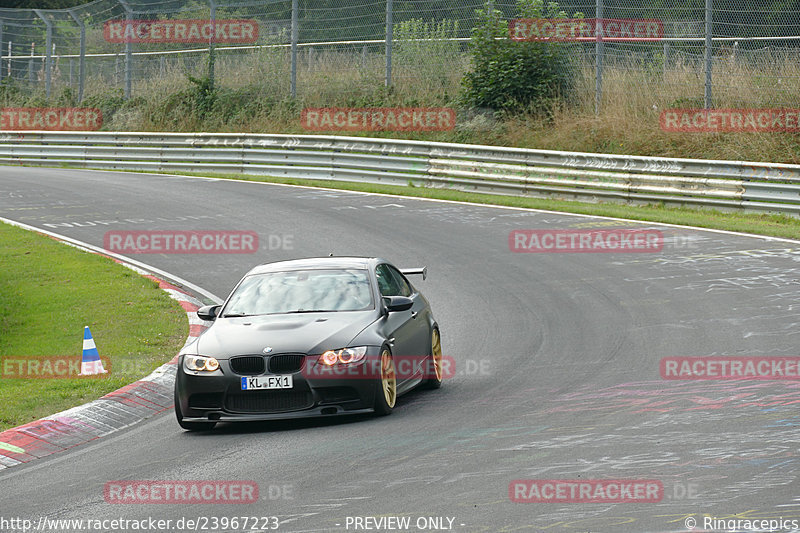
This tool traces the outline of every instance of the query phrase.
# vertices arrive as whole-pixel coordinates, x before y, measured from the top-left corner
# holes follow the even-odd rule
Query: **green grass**
[[[681,225],[740,232],[784,238],[800,239],[800,218],[777,214],[757,214],[733,212],[722,212],[718,210],[677,207],[668,207],[657,205],[635,206],[612,203],[591,203],[465,192],[449,189],[373,184],[324,180],[308,180],[235,174],[203,173],[175,173],[166,174],[187,175],[328,188],[414,197],[547,210]]]
[[[103,377],[55,379],[8,379],[0,369],[0,430],[26,423],[97,398],[146,375],[178,353],[189,331],[184,310],[152,281],[106,258],[64,245],[48,237],[5,224],[0,225],[0,360],[9,357],[29,359],[50,356],[68,357],[79,362],[81,358],[84,326],[89,326],[101,356],[111,359],[111,371]]]

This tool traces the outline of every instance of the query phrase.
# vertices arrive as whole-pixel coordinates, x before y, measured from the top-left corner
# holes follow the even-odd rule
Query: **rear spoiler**
[[[427,267],[421,267],[423,268],[418,268],[400,269],[401,273],[407,276],[410,275],[422,275],[423,280],[425,280],[427,276]]]

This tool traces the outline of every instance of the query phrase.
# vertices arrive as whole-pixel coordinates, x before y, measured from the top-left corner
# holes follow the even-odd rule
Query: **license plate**
[[[256,390],[279,389],[291,389],[293,386],[293,376],[289,375],[273,375],[269,376],[247,377],[241,377],[241,390]]]

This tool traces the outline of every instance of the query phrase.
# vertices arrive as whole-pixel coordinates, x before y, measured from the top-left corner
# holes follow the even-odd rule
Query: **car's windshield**
[[[349,269],[345,270],[299,270],[258,274],[245,278],[232,295],[223,312],[223,316],[244,316],[268,314],[326,311],[354,311],[372,308],[372,294],[366,270]]]

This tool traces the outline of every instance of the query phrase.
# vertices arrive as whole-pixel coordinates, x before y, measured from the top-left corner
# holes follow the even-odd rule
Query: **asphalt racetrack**
[[[255,263],[328,254],[381,256],[403,267],[428,266],[428,281],[411,278],[430,301],[441,328],[443,352],[455,362],[455,372],[438,391],[416,391],[400,399],[393,415],[218,426],[211,434],[181,431],[170,411],[101,440],[0,472],[0,515],[6,518],[172,520],[169,531],[180,531],[178,520],[206,518],[205,531],[280,531],[635,532],[746,531],[729,520],[784,520],[776,531],[800,530],[800,380],[665,380],[660,373],[661,359],[693,356],[798,357],[800,348],[800,243],[587,217],[235,181],[74,170],[1,167],[0,172],[0,216],[103,247],[105,233],[112,230],[228,230],[257,232],[260,250],[252,254],[141,254],[129,256],[184,278],[222,298]],[[650,228],[664,232],[664,249],[653,253],[511,253],[508,233],[522,229],[560,230]],[[248,504],[110,504],[103,499],[106,483],[121,480],[248,480],[259,485],[259,500]],[[559,480],[595,480],[658,481],[661,501],[646,501],[629,492],[626,501],[569,502],[574,496],[542,502],[513,502],[515,480],[537,480],[540,490]],[[255,526],[233,526],[230,517],[266,517]]]

